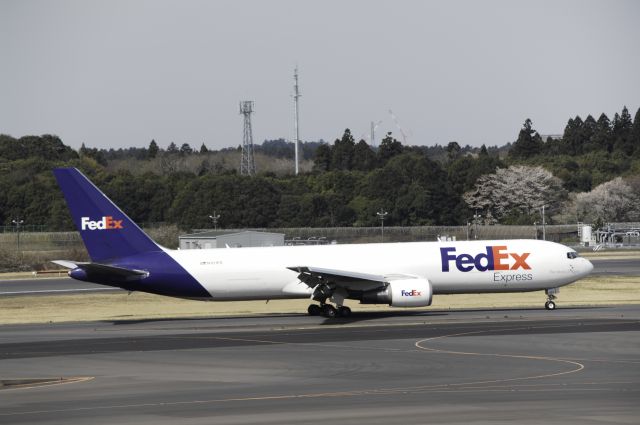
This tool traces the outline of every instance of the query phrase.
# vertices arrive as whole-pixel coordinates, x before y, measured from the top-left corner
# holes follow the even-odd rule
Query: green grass
[[[82,321],[107,321],[199,317],[212,317],[293,313],[305,313],[309,300],[289,300],[226,302],[207,302],[183,300],[142,293],[123,293],[110,293],[48,296],[22,296],[2,298],[0,309],[0,324]],[[640,277],[617,276],[609,277],[598,276],[587,278],[562,288],[557,301],[558,307],[633,304],[640,304]],[[542,308],[546,297],[542,291],[529,293],[438,295],[434,297],[433,305],[422,310],[437,309],[519,308],[530,307]],[[383,305],[360,305],[353,301],[346,303],[355,311],[393,311],[397,309]]]

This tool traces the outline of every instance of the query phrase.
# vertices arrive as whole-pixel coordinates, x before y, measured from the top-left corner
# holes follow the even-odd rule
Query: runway
[[[121,291],[121,289],[87,282],[77,281],[66,277],[64,278],[35,278],[5,281],[0,280],[0,297],[7,296],[21,296],[56,295],[88,293]],[[636,276],[640,275],[640,261],[636,259],[604,260],[596,259],[592,261],[595,267],[591,275],[629,276]]]
[[[550,312],[538,310],[433,311],[414,313],[356,313],[352,319],[329,320],[301,315],[219,319],[164,320],[40,325],[0,326],[0,380],[20,379],[79,378],[84,380],[59,385],[10,387],[0,391],[0,422],[15,424],[112,424],[246,424],[357,423],[378,424],[401,423],[494,423],[498,422],[539,423],[636,423],[640,413],[640,305],[609,308],[568,308]]]

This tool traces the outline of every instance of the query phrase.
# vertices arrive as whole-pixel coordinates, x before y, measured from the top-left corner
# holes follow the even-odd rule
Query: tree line
[[[82,170],[138,223],[174,223],[184,229],[212,227],[209,218],[214,210],[221,214],[220,224],[227,228],[278,227],[372,226],[380,224],[375,213],[381,209],[388,211],[385,225],[454,225],[480,219],[486,223],[529,224],[540,221],[539,208],[544,204],[550,213],[546,222],[588,220],[633,219],[638,216],[640,161],[640,109],[633,120],[626,107],[610,121],[606,116],[569,119],[562,137],[542,139],[530,119],[525,121],[514,142],[501,147],[470,147],[451,142],[444,146],[405,146],[388,133],[376,149],[362,140],[356,141],[348,128],[334,143],[310,142],[302,145],[303,158],[314,161],[311,171],[294,176],[289,173],[263,172],[254,177],[239,176],[236,171],[237,164],[210,165],[215,155],[238,151],[236,147],[212,152],[203,143],[197,150],[186,144],[170,144],[165,150],[152,140],[146,148],[102,149],[82,147],[77,151],[65,145],[58,137],[50,135],[15,137],[0,134],[0,223],[7,225],[17,218],[55,230],[71,230],[73,225],[51,171],[56,166],[73,166]],[[293,156],[293,144],[282,140],[272,140],[256,146],[256,152],[274,160]],[[607,207],[588,207],[606,197]],[[190,167],[174,166],[180,160],[196,165]],[[112,166],[122,160],[127,160],[127,167]],[[605,197],[601,193],[616,193]]]

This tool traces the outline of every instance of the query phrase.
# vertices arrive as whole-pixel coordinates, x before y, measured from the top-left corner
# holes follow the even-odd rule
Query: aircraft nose
[[[594,267],[592,263],[588,260],[582,257],[583,263],[584,274],[586,275],[590,274]]]

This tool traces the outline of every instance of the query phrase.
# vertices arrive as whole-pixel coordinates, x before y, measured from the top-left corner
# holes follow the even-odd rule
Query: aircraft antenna
[[[244,121],[243,142],[240,169],[240,174],[252,176],[256,174],[256,169],[254,159],[254,150],[252,132],[251,117],[254,101],[240,101],[240,114],[243,115]]]

